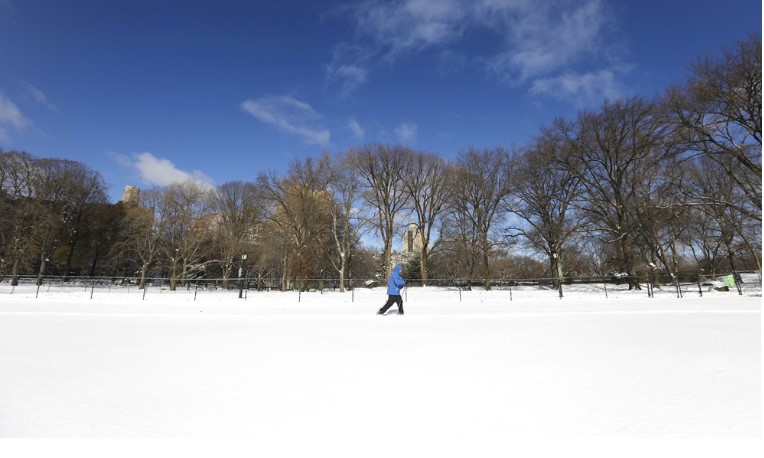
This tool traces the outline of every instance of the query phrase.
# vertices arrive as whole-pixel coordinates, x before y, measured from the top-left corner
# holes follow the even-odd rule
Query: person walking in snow
[[[398,308],[398,315],[404,315],[403,305],[403,301],[400,293],[405,284],[405,282],[401,276],[400,273],[403,267],[402,265],[396,265],[393,270],[388,281],[388,290],[387,288],[388,299],[384,306],[376,314],[383,315],[393,304],[397,304]]]

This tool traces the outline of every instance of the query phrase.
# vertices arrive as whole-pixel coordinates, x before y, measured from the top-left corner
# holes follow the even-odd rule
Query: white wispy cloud
[[[352,133],[355,138],[359,140],[363,140],[365,136],[365,129],[354,119],[349,119],[346,124],[346,128]]]
[[[357,30],[372,37],[376,42],[388,48],[388,52],[393,56],[403,52],[422,49],[431,46],[455,41],[462,33],[470,13],[470,1],[460,0],[401,0],[395,1],[376,0],[359,3],[353,11]]]
[[[610,69],[596,72],[578,73],[570,72],[557,77],[539,79],[534,82],[530,90],[532,94],[546,95],[557,99],[569,101],[578,106],[585,106],[599,103],[604,99],[617,99],[626,93],[620,86],[617,81],[616,73]]]
[[[556,1],[541,2],[520,9],[518,16],[510,16],[504,21],[505,37],[505,46],[503,51],[486,59],[488,69],[502,79],[521,82],[558,71],[597,53],[599,49],[605,46],[601,38],[608,20],[608,15],[601,0],[586,0],[578,2]]]
[[[114,158],[123,166],[136,170],[146,185],[163,187],[175,183],[180,183],[188,181],[194,181],[208,188],[214,187],[214,180],[201,171],[198,170],[186,171],[179,168],[169,159],[158,157],[149,152],[142,152],[133,154],[128,156],[120,154],[113,154]]]
[[[401,1],[369,0],[356,3],[344,8],[362,39],[354,43],[339,43],[335,48],[331,63],[326,66],[327,83],[340,86],[340,97],[346,97],[358,88],[369,81],[369,74],[375,62],[393,60],[403,53],[425,49],[431,46],[456,41],[463,28],[461,21],[464,17],[463,0],[407,0]]]
[[[607,36],[613,17],[604,0],[440,0],[366,0],[346,9],[346,13],[354,25],[358,38],[354,48],[365,49],[366,54],[380,55],[390,61],[405,53],[414,53],[433,48],[440,49],[441,63],[445,59],[452,64],[466,62],[478,63],[487,72],[499,80],[514,84],[531,84],[538,79],[555,77],[608,55],[607,48],[612,45]],[[491,54],[460,55],[447,48],[466,39],[475,31],[495,35],[500,49]],[[352,65],[354,60],[342,52],[338,52],[329,67],[337,76],[345,64]],[[347,79],[351,91],[369,80],[370,64],[367,58],[363,78]],[[355,50],[356,55],[363,55],[362,51]],[[607,62],[599,68],[609,68]],[[343,44],[343,50],[350,45]]]
[[[59,108],[49,100],[46,94],[41,90],[25,80],[22,84],[28,96],[36,103],[45,107],[54,112],[60,112]]]
[[[326,77],[326,84],[329,86],[339,86],[340,97],[346,97],[368,81],[369,67],[369,62],[373,53],[369,50],[361,46],[344,43],[339,43],[334,49],[332,62],[327,65],[325,69]]]
[[[321,124],[322,115],[315,110],[308,104],[287,95],[285,96],[267,96],[252,100],[246,100],[241,105],[242,110],[264,123],[269,125],[283,132],[300,137],[305,143],[315,145],[328,146],[330,142],[330,131]]]
[[[1,93],[0,94],[0,141],[8,141],[10,137],[10,130],[22,131],[31,126],[31,122],[24,116],[16,104]]]
[[[418,130],[417,124],[412,122],[404,122],[398,126],[395,130],[397,136],[400,143],[409,144],[416,142]]]

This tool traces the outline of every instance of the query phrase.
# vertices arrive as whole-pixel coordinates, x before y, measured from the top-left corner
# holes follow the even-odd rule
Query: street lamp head
[[[248,259],[247,258],[247,254],[245,253],[244,253],[241,255],[241,259],[244,260]]]

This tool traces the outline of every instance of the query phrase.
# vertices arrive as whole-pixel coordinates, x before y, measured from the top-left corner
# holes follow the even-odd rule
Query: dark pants
[[[389,295],[387,301],[384,306],[380,309],[378,313],[383,314],[394,304],[397,304],[398,308],[398,314],[404,314],[403,307],[403,301],[401,295]]]

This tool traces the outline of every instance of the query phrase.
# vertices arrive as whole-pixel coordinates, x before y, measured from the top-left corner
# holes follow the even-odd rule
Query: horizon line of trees
[[[192,278],[222,278],[226,287],[244,271],[249,278],[278,278],[282,288],[305,287],[304,279],[339,278],[342,290],[347,278],[385,278],[390,272],[396,237],[408,223],[416,224],[421,255],[409,264],[407,274],[426,283],[433,278],[462,279],[470,283],[496,278],[603,276],[611,272],[627,272],[631,288],[639,288],[636,275],[663,272],[676,277],[680,270],[716,271],[761,268],[761,37],[752,35],[716,57],[700,57],[691,67],[689,81],[653,98],[636,97],[604,102],[598,110],[581,110],[574,119],[555,119],[522,148],[467,148],[453,160],[400,145],[366,144],[341,152],[293,161],[284,175],[263,171],[252,181],[232,181],[210,189],[192,181],[141,191],[139,204],[107,202],[106,187],[99,173],[74,160],[38,158],[24,152],[0,150],[0,279],[8,275],[15,284],[21,275],[96,275],[140,277],[141,287],[148,276],[169,276],[172,289]],[[381,251],[363,245],[363,237],[373,232],[381,243]]]

